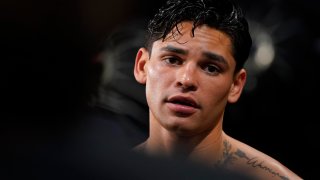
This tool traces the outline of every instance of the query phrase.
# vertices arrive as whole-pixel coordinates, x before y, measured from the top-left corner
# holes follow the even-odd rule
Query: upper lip
[[[200,108],[199,104],[192,98],[191,97],[181,96],[175,96],[168,98],[167,102],[173,103],[177,103],[190,106],[196,108]]]

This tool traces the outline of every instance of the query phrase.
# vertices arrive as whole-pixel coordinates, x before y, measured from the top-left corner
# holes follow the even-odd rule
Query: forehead
[[[170,45],[183,49],[187,51],[200,53],[203,52],[210,52],[218,54],[222,56],[226,59],[234,60],[232,53],[232,44],[229,36],[226,34],[214,28],[204,25],[198,26],[194,31],[194,37],[192,33],[193,22],[182,22],[172,29],[172,31],[168,34],[164,40],[160,39],[160,40],[154,42],[154,48],[161,48]]]

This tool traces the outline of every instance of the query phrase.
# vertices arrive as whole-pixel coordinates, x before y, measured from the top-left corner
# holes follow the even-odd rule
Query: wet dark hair
[[[149,21],[148,28],[148,35],[146,43],[146,47],[151,53],[153,42],[160,39],[164,40],[174,27],[179,31],[177,25],[184,21],[192,21],[193,23],[192,35],[194,35],[195,28],[202,25],[207,25],[225,33],[229,36],[233,45],[233,55],[236,61],[236,72],[242,68],[249,55],[252,43],[252,40],[249,31],[248,23],[239,5],[235,1],[229,0],[168,0],[164,6],[160,8],[156,15]]]

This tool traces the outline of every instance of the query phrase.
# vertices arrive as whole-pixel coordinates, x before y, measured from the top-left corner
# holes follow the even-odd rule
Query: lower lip
[[[168,108],[176,114],[178,115],[187,116],[194,114],[197,110],[197,108],[189,106],[181,105],[182,104],[167,103]]]

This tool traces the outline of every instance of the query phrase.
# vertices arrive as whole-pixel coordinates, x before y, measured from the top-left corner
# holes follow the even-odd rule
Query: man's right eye
[[[167,57],[169,58],[165,58],[165,62],[172,65],[180,65],[182,63],[181,60],[177,59],[179,58],[171,57]]]

